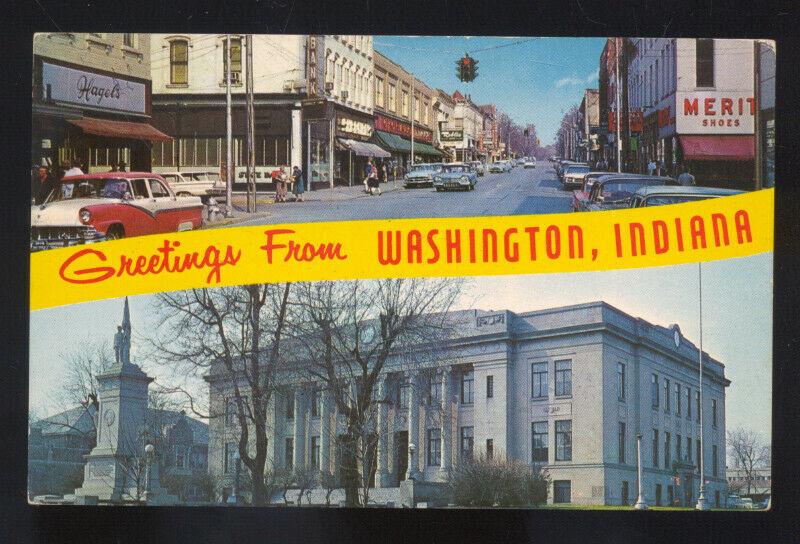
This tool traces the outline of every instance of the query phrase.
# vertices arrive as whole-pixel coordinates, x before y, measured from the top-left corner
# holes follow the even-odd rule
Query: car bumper
[[[434,187],[445,190],[450,189],[461,189],[471,187],[472,183],[468,181],[443,181],[441,182],[434,182]]]
[[[567,188],[577,188],[582,187],[584,181],[580,179],[568,178],[565,177],[562,182],[566,189]]]
[[[432,180],[428,178],[414,178],[410,179],[404,179],[404,186],[413,186],[430,185],[432,182]]]
[[[60,233],[54,233],[52,229],[47,229],[48,232],[34,232],[38,229],[35,226],[32,230],[30,241],[30,252],[51,249],[69,247],[105,241],[105,235],[93,229],[85,229],[78,232],[72,232],[65,230]]]

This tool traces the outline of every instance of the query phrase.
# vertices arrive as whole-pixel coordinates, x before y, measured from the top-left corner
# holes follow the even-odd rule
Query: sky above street
[[[771,432],[772,378],[772,253],[740,259],[703,263],[703,316],[704,350],[725,364],[727,377],[733,382],[726,392],[727,429],[740,426],[758,431],[768,438]],[[699,340],[697,283],[699,266],[695,264],[668,267],[550,275],[479,277],[471,279],[457,304],[460,309],[509,310],[521,312],[599,300],[603,300],[632,315],[662,326],[678,323],[685,338],[695,343]],[[111,342],[122,317],[123,300],[114,299],[33,312],[30,321],[30,405],[40,417],[64,409],[56,401],[64,376],[64,363],[62,356],[86,340]],[[144,338],[152,336],[157,324],[152,308],[152,294],[130,298],[133,332],[132,360],[147,370],[161,383],[170,386],[182,385],[194,389],[207,399],[207,389],[201,381],[177,374],[171,369],[155,367],[144,356]]]
[[[570,106],[580,104],[585,88],[597,88],[600,57],[606,38],[548,38],[436,36],[432,37],[374,36],[374,48],[403,67],[429,86],[441,89],[451,94],[457,89],[464,94],[470,94],[476,104],[493,103],[520,125],[531,123],[536,125],[542,146],[553,143],[561,118]],[[474,82],[461,83],[456,76],[456,62],[465,52],[478,61],[478,76]]]

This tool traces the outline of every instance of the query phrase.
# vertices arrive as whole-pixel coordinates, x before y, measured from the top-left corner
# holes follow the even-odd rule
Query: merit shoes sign
[[[43,62],[42,69],[42,86],[45,100],[48,96],[54,101],[101,109],[142,114],[146,113],[145,104],[145,84],[118,78],[51,64]]]
[[[694,91],[696,92],[676,92],[676,129],[678,134],[754,134],[755,100],[751,93],[746,92]]]

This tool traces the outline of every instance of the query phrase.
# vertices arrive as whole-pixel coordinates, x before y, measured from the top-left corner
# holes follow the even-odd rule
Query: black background
[[[735,3],[710,0],[675,2],[646,0],[485,2],[445,0],[383,2],[343,0],[320,3],[282,0],[212,2],[208,0],[15,0],[0,7],[5,31],[0,33],[2,70],[2,154],[0,178],[3,253],[0,259],[0,332],[0,499],[0,542],[297,542],[308,543],[338,541],[387,543],[424,542],[696,542],[797,542],[800,534],[798,488],[798,333],[798,265],[800,226],[798,210],[799,167],[798,125],[800,18],[796,1]],[[640,512],[630,511],[326,509],[308,508],[245,508],[33,507],[26,505],[28,361],[28,248],[32,32],[38,31],[307,33],[483,35],[769,38],[777,40],[777,131],[775,284],[773,390],[773,509],[768,512]]]

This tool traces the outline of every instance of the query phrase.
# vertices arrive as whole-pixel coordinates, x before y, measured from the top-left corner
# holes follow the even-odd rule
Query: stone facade
[[[456,464],[475,456],[507,457],[546,468],[552,481],[548,501],[581,504],[633,504],[636,499],[636,435],[641,432],[644,492],[649,504],[692,503],[697,498],[698,478],[695,448],[699,434],[696,405],[698,349],[681,335],[677,326],[662,327],[631,316],[603,301],[524,313],[474,310],[454,312],[451,317],[458,334],[434,365],[412,369],[388,365],[379,388],[390,401],[379,408],[374,486],[381,488],[397,488],[403,480],[413,477],[417,482],[443,482]],[[293,467],[317,463],[336,474],[336,438],[344,426],[324,391],[313,392],[315,386],[285,383],[287,394],[274,396],[270,410],[270,467],[286,468],[289,453]],[[720,362],[706,355],[704,362],[704,401],[707,496],[712,505],[725,497],[725,388],[729,385]],[[210,425],[209,472],[225,478],[225,446],[237,434],[221,417]],[[209,374],[211,410],[223,409],[230,392],[227,380]],[[654,430],[658,432],[656,455],[652,449]],[[311,406],[315,394],[321,395],[315,411]]]

